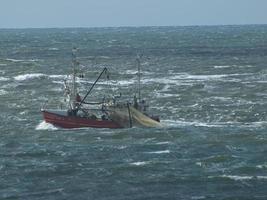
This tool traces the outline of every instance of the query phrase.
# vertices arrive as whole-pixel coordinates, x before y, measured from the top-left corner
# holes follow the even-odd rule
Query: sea
[[[0,200],[63,200],[67,199],[76,200],[90,199],[95,200],[218,200],[267,200],[267,25],[235,25],[229,26],[141,27],[93,28],[18,29],[0,29]],[[84,96],[103,68],[108,67],[108,75],[104,75],[88,97],[88,101],[98,101],[116,96],[125,101],[131,101],[137,90],[138,82],[136,62],[137,56],[141,57],[141,96],[149,105],[150,112],[160,117],[162,128],[144,128],[138,127],[119,129],[97,129],[93,128],[65,129],[54,126],[45,122],[40,111],[42,107],[59,109],[64,102],[63,84],[72,72],[72,48],[77,48],[76,54],[85,78],[78,78],[79,94]]]

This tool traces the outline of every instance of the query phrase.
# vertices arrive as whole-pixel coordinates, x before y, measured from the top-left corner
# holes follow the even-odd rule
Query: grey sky
[[[173,25],[177,26],[182,25],[206,25],[229,24],[267,24],[267,0],[0,0],[0,28],[14,28],[37,27],[99,27],[122,26],[168,26]]]

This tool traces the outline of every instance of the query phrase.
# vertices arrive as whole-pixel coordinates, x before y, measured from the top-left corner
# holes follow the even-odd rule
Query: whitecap
[[[237,181],[247,180],[258,179],[267,179],[267,176],[246,176],[230,175],[221,175],[223,176],[219,176],[223,178],[227,178]]]
[[[59,128],[57,128],[51,124],[44,121],[40,122],[36,127],[35,130],[56,130]]]
[[[232,67],[227,65],[223,65],[221,66],[214,66],[215,69],[220,69],[228,68]]]
[[[0,89],[0,95],[6,95],[8,92],[2,89]]]
[[[4,60],[7,60],[5,61],[16,62],[24,62],[25,60],[14,59],[8,58]]]
[[[160,151],[146,152],[149,154],[166,154],[170,153],[170,150],[164,150]]]
[[[177,94],[173,94],[163,93],[157,93],[159,92],[155,93],[155,97],[158,98],[165,98],[174,97],[178,97],[181,95]]]
[[[6,58],[8,59],[4,59],[7,61],[16,63],[19,62],[36,62],[40,60],[38,59],[34,59],[22,60],[18,59]]]
[[[218,79],[227,77],[228,75],[223,74],[221,75],[193,75],[187,74],[189,75],[179,76],[176,78],[181,79],[188,79],[201,80],[205,80]]]
[[[65,79],[69,77],[66,75],[49,75],[48,77],[52,79]]]
[[[50,48],[47,50],[54,51],[58,51],[60,49],[56,48]]]
[[[263,164],[261,165],[257,165],[256,168],[261,169],[266,169],[267,168],[267,164]]]
[[[215,97],[210,97],[206,99],[209,100],[217,100],[221,101],[226,102],[232,101],[232,98],[231,97],[227,97],[213,96]]]
[[[133,80],[123,80],[119,81],[113,81],[109,84],[112,85],[119,86],[117,85],[125,86],[130,85],[135,83],[135,81]]]
[[[18,81],[22,81],[29,80],[37,78],[45,77],[47,75],[40,73],[33,73],[31,74],[26,74],[15,76],[14,79]]]
[[[146,165],[150,163],[149,161],[138,161],[140,162],[136,162],[130,163],[130,165],[137,166],[142,166]]]
[[[0,77],[0,81],[7,81],[11,79],[4,77]]]
[[[216,75],[193,75],[185,73],[180,73],[175,75],[166,77],[152,78],[143,79],[142,82],[143,84],[148,83],[154,82],[161,83],[167,85],[167,84],[176,85],[191,85],[197,81],[201,81],[202,82],[208,80],[216,80],[228,77],[229,75],[224,74],[220,75],[214,74]]]
[[[192,196],[191,199],[194,200],[202,200],[207,198],[204,196]]]
[[[205,127],[220,127],[229,126],[229,123],[207,123],[196,121],[187,121],[171,120],[161,120],[161,123],[166,127],[175,127],[184,126],[182,127],[188,126]]]
[[[134,75],[138,73],[138,71],[136,70],[126,70],[125,73],[121,73],[124,74],[129,74]]]
[[[170,144],[170,142],[166,141],[164,142],[159,142],[155,144],[157,145],[161,145]]]

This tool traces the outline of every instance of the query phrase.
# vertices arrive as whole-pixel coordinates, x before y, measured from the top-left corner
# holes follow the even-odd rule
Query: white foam
[[[188,75],[181,76],[177,76],[177,79],[186,79],[201,80],[205,80],[218,79],[227,77],[228,75],[223,74],[221,75],[194,75],[186,74]]]
[[[151,162],[145,161],[138,161],[140,162],[136,162],[130,163],[130,165],[137,166],[143,166],[148,164]]]
[[[56,48],[50,48],[47,50],[54,51],[58,51],[60,49]]]
[[[8,58],[4,60],[12,62],[15,62],[13,63],[20,62],[35,62],[40,61],[38,59],[34,59],[24,60],[16,59]]]
[[[0,89],[0,95],[4,95],[8,93],[8,92],[2,89]]]
[[[138,71],[136,70],[126,70],[125,73],[122,74],[129,74],[134,75],[138,73]]]
[[[33,73],[31,74],[26,74],[15,76],[14,79],[18,81],[22,81],[29,80],[37,78],[45,77],[47,75],[40,73]]]
[[[202,200],[207,198],[204,196],[192,196],[191,199],[194,200]]]
[[[246,176],[230,175],[221,175],[223,176],[219,176],[223,178],[227,178],[237,181],[247,180],[258,179],[267,179],[267,176]]]
[[[127,70],[124,72],[119,74],[126,74],[133,75],[137,75],[138,73],[138,71],[136,70]],[[149,75],[153,74],[153,73],[146,71],[142,71],[141,74],[144,75]]]
[[[11,79],[4,77],[0,77],[0,81],[7,81]]]
[[[133,80],[122,80],[120,81],[112,82],[111,85],[116,85],[116,86],[120,85],[125,86],[134,84],[136,82]]]
[[[170,153],[170,150],[162,150],[164,151],[160,151],[146,152],[149,154],[166,154]]]
[[[214,66],[215,69],[219,69],[230,68],[232,66],[223,65],[221,66]]]
[[[228,102],[233,100],[232,99],[231,97],[223,97],[215,96],[213,97],[209,97],[208,100],[214,99],[215,100],[219,100],[224,102]]]
[[[178,127],[182,126],[183,127],[188,126],[205,127],[220,127],[229,126],[229,123],[207,123],[196,121],[187,121],[171,120],[161,120],[161,123],[166,127]]]
[[[44,121],[40,122],[36,127],[35,130],[56,130],[59,128],[57,128],[51,124],[47,123]]]
[[[194,75],[186,73],[177,73],[175,74],[169,74],[168,76],[164,76],[156,78],[147,77],[147,78],[141,80],[141,81],[143,84],[150,83],[155,83],[153,82],[161,83],[167,85],[191,85],[197,82],[214,81],[218,81],[218,80],[226,82],[240,82],[240,79],[234,77],[244,76],[248,76],[253,75],[253,73],[233,74],[222,74],[202,75]]]
[[[267,164],[262,164],[264,165],[257,165],[256,167],[260,169],[266,169],[267,168]]]
[[[21,60],[8,58],[4,60],[7,60],[5,61],[18,62],[24,62],[26,60]]]
[[[155,143],[158,145],[162,145],[169,144],[171,143],[167,141],[165,142],[161,142]]]
[[[224,78],[230,76],[225,74],[219,75],[193,75],[185,73],[179,73],[179,74],[168,76],[169,77],[151,78],[144,79],[143,78],[142,83],[149,83],[154,82],[166,84],[179,85],[192,85],[192,82],[201,81],[212,80],[216,80]]]
[[[69,76],[65,75],[49,75],[49,78],[54,79],[65,79]]]

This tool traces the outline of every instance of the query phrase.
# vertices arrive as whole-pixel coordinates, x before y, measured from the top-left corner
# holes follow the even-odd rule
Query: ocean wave
[[[166,154],[170,153],[170,150],[164,150],[160,151],[156,151],[150,152],[145,152],[148,154]]]
[[[154,78],[149,78],[151,77],[142,80],[140,81],[144,84],[148,83],[155,82],[166,84],[177,85],[193,85],[191,84],[197,81],[217,80],[230,76],[225,74],[221,75],[193,75],[185,73],[178,73],[178,74],[166,77]]]
[[[5,61],[16,62],[24,62],[25,60],[14,59],[8,58],[4,60],[7,60]]]
[[[44,121],[40,122],[36,127],[35,130],[57,130],[58,128],[49,123],[48,123]]]
[[[260,165],[255,166],[259,169],[267,169],[267,163]]]
[[[218,74],[212,75],[196,75],[184,74],[186,75],[178,76],[174,77],[174,79],[186,79],[201,80],[214,80],[214,79],[216,80],[227,77],[228,76],[230,76],[225,74],[217,75]]]
[[[171,75],[165,76],[165,74],[161,77],[152,78],[150,77],[145,78],[141,80],[141,83],[144,84],[159,83],[167,85],[188,85],[190,86],[198,82],[216,81],[231,82],[240,82],[241,80],[240,76],[251,76],[255,74],[251,73],[247,73],[225,74],[221,74],[201,75],[194,75],[186,73],[177,73]]]
[[[187,121],[171,120],[161,120],[161,123],[166,127],[178,127],[183,126],[181,127],[187,126],[191,126],[208,127],[223,127],[224,125],[225,124],[216,123],[212,124],[214,123],[207,123],[196,121]]]
[[[61,80],[68,78],[68,75],[48,75],[49,78],[54,79],[63,79]]]
[[[222,69],[227,68],[231,68],[233,66],[223,65],[221,66],[214,66],[215,69]]]
[[[150,164],[150,161],[138,161],[140,162],[136,162],[130,163],[130,165],[135,166],[142,166]]]
[[[164,126],[165,127],[184,127],[188,126],[205,127],[211,127],[209,128],[215,127],[219,128],[226,127],[230,127],[249,128],[258,128],[267,126],[267,121],[248,122],[236,122],[232,121],[222,122],[208,122],[190,121],[171,120],[166,119],[168,120],[161,120],[161,122]]]
[[[219,176],[210,176],[207,178],[225,178],[230,179],[236,181],[251,180],[257,179],[260,180],[266,180],[267,178],[267,176],[247,176],[231,175],[223,175]]]
[[[60,49],[56,48],[48,48],[49,51],[58,51]]]
[[[155,144],[157,145],[163,145],[170,144],[170,142],[168,141],[164,141],[166,142],[159,142]]]
[[[181,95],[177,94],[173,94],[165,93],[160,93],[158,92],[153,95],[158,99],[159,98],[165,98],[174,97],[178,97]]]
[[[136,70],[127,70],[122,73],[119,74],[125,75],[123,74],[136,75],[138,74],[138,71]],[[153,75],[154,73],[146,71],[142,71],[141,74],[144,75]]]
[[[40,78],[48,76],[47,75],[40,73],[34,73],[30,74],[25,74],[16,76],[13,78],[17,81],[21,81],[30,80],[37,78]]]
[[[9,81],[10,79],[11,78],[1,77],[0,76],[0,81]]]
[[[40,60],[38,59],[29,59],[25,60],[19,59],[7,58],[4,60],[11,62],[17,63],[18,62],[36,62]]]
[[[8,92],[2,89],[0,89],[0,95],[6,95]]]
[[[136,83],[136,81],[134,80],[121,80],[119,81],[113,81],[109,83],[110,85],[119,86],[117,85],[124,86],[131,85]]]

